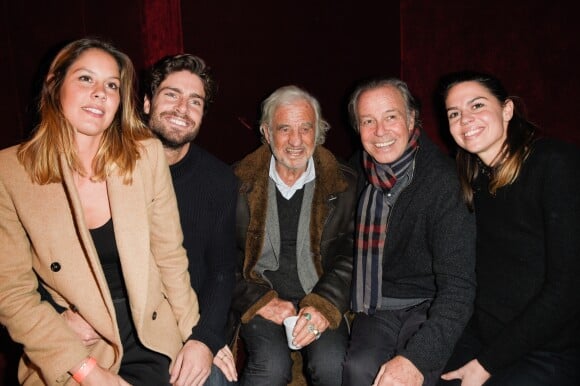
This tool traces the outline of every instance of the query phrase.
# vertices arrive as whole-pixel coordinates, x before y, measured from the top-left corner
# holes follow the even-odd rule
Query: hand
[[[280,299],[276,297],[271,300],[264,306],[257,311],[257,314],[268,320],[269,320],[279,325],[282,325],[284,318],[291,316],[296,315],[296,310],[292,302],[287,301]]]
[[[84,378],[81,383],[82,386],[104,386],[102,385],[111,386],[132,386],[118,375],[111,372],[101,367],[97,364]],[[72,374],[78,371],[83,361],[69,371]],[[77,383],[71,380],[75,384]]]
[[[449,380],[460,379],[462,386],[480,386],[484,384],[492,375],[479,363],[477,359],[474,359],[469,362],[463,366],[458,369],[445,373],[440,377],[445,380]]]
[[[229,347],[226,344],[223,348],[218,351],[213,360],[213,364],[217,366],[222,372],[229,382],[237,382],[237,371],[236,366],[235,359]]]
[[[174,363],[170,371],[170,384],[177,386],[202,386],[210,375],[213,356],[209,348],[204,344],[199,341],[193,340],[189,340],[184,345],[178,354]]]
[[[304,347],[311,343],[315,340],[328,328],[329,324],[328,320],[326,319],[324,315],[311,306],[307,306],[299,311],[299,317],[293,331],[294,343],[300,347]],[[316,334],[317,330],[319,334]]]
[[[86,320],[79,314],[68,309],[62,313],[62,314],[67,324],[75,333],[82,341],[85,346],[90,346],[98,342],[101,338],[100,336]]]
[[[409,359],[399,355],[393,358],[382,365],[374,381],[373,386],[422,386],[425,377],[422,374],[413,364]]]

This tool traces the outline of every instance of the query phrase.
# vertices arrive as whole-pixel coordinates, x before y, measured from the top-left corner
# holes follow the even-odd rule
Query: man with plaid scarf
[[[361,169],[360,194],[357,215],[352,292],[352,309],[356,312],[343,375],[343,385],[373,384],[378,385],[403,384],[407,386],[434,385],[451,353],[471,314],[475,292],[475,220],[461,199],[458,179],[451,159],[442,154],[421,130],[418,103],[404,82],[395,78],[373,80],[359,86],[350,99],[349,110],[354,128],[360,134],[363,150],[357,166]]]

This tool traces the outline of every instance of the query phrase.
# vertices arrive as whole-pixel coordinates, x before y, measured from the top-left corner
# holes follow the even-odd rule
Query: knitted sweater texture
[[[580,150],[570,145],[546,139],[537,141],[531,154],[524,163],[519,176],[515,182],[498,190],[494,196],[488,190],[489,179],[482,174],[477,181],[474,200],[477,222],[477,270],[478,290],[474,318],[484,348],[477,359],[490,373],[511,363],[532,350],[559,351],[572,347],[580,347],[580,204]]]
[[[234,273],[235,255],[235,208],[237,193],[237,181],[230,166],[221,161],[206,151],[192,143],[188,152],[184,158],[170,167],[172,177],[180,214],[180,219],[184,236],[184,246],[187,251],[192,286],[199,300],[201,319],[193,329],[190,339],[199,340],[208,346],[214,355],[226,344],[225,327],[235,279]]]

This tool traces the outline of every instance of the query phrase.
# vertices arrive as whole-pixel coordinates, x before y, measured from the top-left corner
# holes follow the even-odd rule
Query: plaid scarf
[[[365,150],[363,154],[363,164],[369,183],[363,191],[358,206],[355,245],[355,255],[353,279],[352,309],[357,312],[363,312],[372,315],[380,305],[382,296],[381,292],[383,251],[385,247],[389,209],[386,199],[386,194],[393,188],[397,181],[406,171],[411,164],[418,146],[419,129],[416,127],[401,157],[393,163],[387,164],[377,164]]]

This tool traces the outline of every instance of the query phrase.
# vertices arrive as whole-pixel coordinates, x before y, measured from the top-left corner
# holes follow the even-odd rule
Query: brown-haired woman
[[[576,385],[580,384],[580,251],[580,180],[577,175],[580,168],[580,152],[578,148],[553,139],[539,138],[536,127],[523,117],[514,98],[509,95],[498,79],[488,74],[472,72],[462,72],[445,76],[441,86],[451,134],[459,147],[456,158],[465,201],[475,211],[477,222],[476,270],[478,287],[473,317],[447,366],[448,372],[441,377],[446,380],[459,379],[462,385]]]

